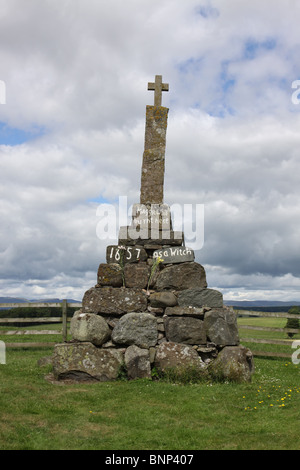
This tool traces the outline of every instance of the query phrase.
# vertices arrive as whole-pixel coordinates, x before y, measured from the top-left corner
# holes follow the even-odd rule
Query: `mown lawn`
[[[300,419],[300,365],[293,364],[291,360],[255,358],[255,373],[251,384],[215,384],[208,383],[184,385],[146,380],[108,382],[89,384],[57,385],[46,381],[44,377],[50,370],[49,366],[37,367],[38,358],[51,354],[51,349],[7,349],[6,364],[0,364],[0,449],[61,450],[221,450],[229,449],[238,450],[275,450],[299,449]]]
[[[239,335],[242,339],[241,343],[250,348],[253,352],[258,351],[263,351],[279,353],[283,353],[290,356],[295,351],[292,347],[294,341],[300,341],[300,333],[294,334],[291,339],[285,331],[270,331],[246,329],[241,327],[245,325],[256,327],[278,328],[285,329],[287,319],[283,318],[277,318],[271,317],[267,318],[263,317],[238,317]],[[263,339],[271,341],[274,340],[283,340],[288,343],[286,345],[278,344],[267,344],[247,342],[247,338],[258,339]]]

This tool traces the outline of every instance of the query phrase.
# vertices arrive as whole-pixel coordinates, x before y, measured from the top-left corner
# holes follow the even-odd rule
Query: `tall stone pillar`
[[[146,106],[145,144],[144,149],[141,178],[141,184],[140,203],[145,205],[156,204],[163,204],[163,198],[165,162],[166,134],[168,113],[169,109],[165,107],[161,106],[162,96],[162,91],[169,91],[169,85],[162,82],[162,75],[155,75],[155,82],[148,83],[148,90],[154,90],[154,106]]]
[[[146,110],[145,144],[144,150],[141,177],[141,184],[140,203],[145,205],[152,204],[163,204],[164,192],[165,153],[166,143],[167,117],[169,109],[161,106],[151,106],[147,105]]]

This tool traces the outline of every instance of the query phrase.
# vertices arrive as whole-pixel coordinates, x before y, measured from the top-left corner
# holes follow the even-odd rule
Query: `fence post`
[[[6,364],[6,346],[4,342],[5,341],[0,341],[0,364]]]
[[[67,301],[65,298],[62,302],[62,333],[63,341],[66,341],[67,339]]]

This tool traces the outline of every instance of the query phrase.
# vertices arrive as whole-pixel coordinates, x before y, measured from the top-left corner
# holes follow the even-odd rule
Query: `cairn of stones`
[[[249,381],[253,372],[253,357],[250,350],[240,345],[236,317],[232,308],[224,306],[222,293],[207,287],[205,268],[195,261],[195,254],[193,250],[185,246],[183,232],[173,231],[170,208],[164,201],[164,182],[167,121],[169,109],[161,105],[162,91],[169,91],[169,85],[162,82],[162,76],[156,75],[154,83],[148,83],[148,90],[154,90],[154,105],[146,107],[145,143],[141,175],[140,203],[133,205],[131,225],[120,227],[118,245],[108,245],[106,251],[106,262],[99,265],[96,285],[85,292],[82,301],[82,308],[76,312],[71,320],[70,330],[73,340],[55,345],[52,361],[55,379],[107,381],[119,379],[121,371],[128,379],[149,378],[172,371],[194,371],[227,380]]]

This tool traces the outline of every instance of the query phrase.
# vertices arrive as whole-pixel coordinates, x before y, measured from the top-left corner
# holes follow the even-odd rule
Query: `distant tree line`
[[[13,308],[2,310],[0,310],[0,318],[30,318],[35,319],[33,318],[56,317],[62,317],[62,311],[61,307],[38,307],[34,308],[30,307],[16,307],[18,308]],[[69,307],[67,313],[68,317],[72,317],[74,313],[78,309],[74,307]],[[21,322],[17,322],[18,326],[22,326]]]
[[[294,329],[299,329],[300,327],[300,322],[298,318],[288,318],[287,321],[285,328]],[[289,309],[288,313],[293,314],[299,314],[300,317],[300,307],[298,306],[294,306]],[[296,333],[288,332],[288,336],[292,338]]]
[[[289,306],[263,306],[261,307],[233,306],[234,309],[241,310],[255,311],[272,312],[290,312],[288,311],[292,308],[299,308],[300,310],[300,307],[296,307],[291,305]],[[294,312],[297,313],[299,312]]]

